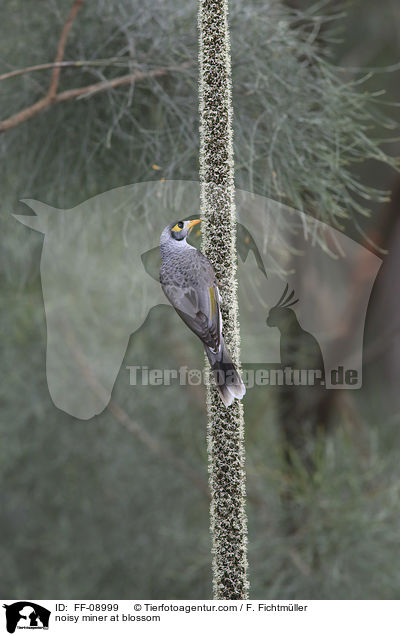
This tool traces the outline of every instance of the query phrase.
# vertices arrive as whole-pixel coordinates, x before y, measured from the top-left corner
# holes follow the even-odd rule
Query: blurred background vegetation
[[[203,348],[187,332],[182,338],[180,321],[169,307],[154,307],[135,341],[131,340],[107,410],[90,421],[75,420],[53,406],[48,392],[45,365],[46,327],[39,272],[43,236],[16,223],[10,213],[28,211],[18,200],[28,196],[64,209],[111,188],[157,178],[197,180],[198,164],[196,2],[160,0],[147,4],[136,0],[101,0],[83,4],[70,32],[63,60],[87,62],[61,71],[60,92],[129,74],[148,74],[133,83],[58,104],[0,135],[1,169],[1,422],[2,441],[0,455],[2,521],[0,556],[2,568],[1,595],[5,598],[210,598],[211,587],[204,390],[198,387],[131,387],[126,366],[138,359],[151,368],[199,367]],[[333,391],[319,412],[324,430],[313,442],[311,475],[295,452],[286,460],[278,392],[259,386],[245,398],[251,597],[256,598],[400,598],[400,576],[397,560],[400,513],[399,451],[400,435],[398,297],[400,182],[393,159],[399,152],[396,105],[400,98],[400,7],[396,0],[357,0],[339,5],[335,2],[231,0],[231,23],[237,186],[288,203],[342,229],[385,259],[370,301],[365,337],[364,386],[357,392]],[[41,0],[34,5],[20,0],[3,0],[0,30],[0,73],[52,61],[72,1]],[[51,69],[0,81],[1,119],[6,119],[47,94]],[[164,68],[165,75],[150,74]]]

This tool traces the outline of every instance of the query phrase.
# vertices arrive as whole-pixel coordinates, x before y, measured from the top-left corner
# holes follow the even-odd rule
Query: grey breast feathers
[[[196,249],[181,255],[177,254],[165,259],[160,271],[160,279],[164,293],[177,312],[191,330],[198,335],[205,345],[216,351],[220,348],[222,326],[219,306],[220,302],[218,289],[215,283],[215,275],[212,267],[208,260]]]

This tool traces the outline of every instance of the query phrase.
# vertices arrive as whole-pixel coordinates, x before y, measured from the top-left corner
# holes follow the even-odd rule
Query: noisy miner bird
[[[230,406],[235,398],[241,399],[245,393],[245,387],[225,345],[222,333],[222,323],[220,307],[220,297],[215,274],[212,265],[202,253],[187,242],[187,237],[194,226],[202,221],[199,219],[187,221],[181,221],[168,225],[161,234],[160,243],[161,259],[160,280],[164,293],[178,314],[186,324],[202,341],[214,375],[215,380],[221,399],[225,406]]]

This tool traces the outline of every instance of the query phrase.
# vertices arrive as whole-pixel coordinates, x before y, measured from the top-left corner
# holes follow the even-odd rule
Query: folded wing
[[[179,287],[167,284],[162,286],[165,294],[172,305],[185,323],[202,341],[207,346],[215,352],[219,351],[221,344],[222,323],[220,309],[220,299],[218,289],[216,285],[209,286],[199,289],[192,287]]]

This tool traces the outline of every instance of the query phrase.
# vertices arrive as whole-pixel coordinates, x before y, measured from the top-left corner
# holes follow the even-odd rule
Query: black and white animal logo
[[[6,627],[8,632],[12,634],[15,632],[16,628],[28,629],[48,629],[50,616],[51,612],[45,608],[37,604],[30,601],[20,601],[9,605],[5,604],[3,606],[6,611]]]

